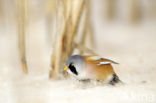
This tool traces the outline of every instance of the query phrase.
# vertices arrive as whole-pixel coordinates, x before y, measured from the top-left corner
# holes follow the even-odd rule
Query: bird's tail
[[[117,83],[122,83],[123,85],[123,83],[116,74],[113,74],[113,78],[112,79],[109,83],[109,84],[114,85]]]

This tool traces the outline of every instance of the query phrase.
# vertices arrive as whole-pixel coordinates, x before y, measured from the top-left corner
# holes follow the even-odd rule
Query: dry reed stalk
[[[71,33],[69,33],[68,38],[67,46],[69,50],[68,50],[67,54],[69,55],[67,56],[71,56],[73,52],[74,48],[74,46],[72,45],[74,41],[74,40],[79,28],[80,20],[82,15],[83,9],[84,11],[85,0],[81,0],[81,2],[78,10],[76,14],[77,14],[75,21],[76,22],[72,21],[74,22],[70,21],[70,25],[72,25],[71,29]],[[70,16],[72,19],[72,14]]]
[[[106,0],[106,15],[108,20],[110,20],[114,19],[115,15],[116,5],[116,0]]]
[[[139,0],[130,0],[130,15],[129,13],[130,21],[131,23],[135,23],[139,21],[141,18],[141,13],[140,4]]]
[[[2,8],[3,10],[2,5],[2,0],[0,0],[0,22],[3,15],[3,11]]]
[[[19,41],[19,51],[22,65],[23,71],[24,73],[28,73],[27,63],[26,58],[26,49],[25,51],[26,47],[24,46],[26,46],[25,42],[26,30],[26,15],[27,5],[26,7],[27,0],[17,0],[18,4],[18,35],[19,39],[18,37]]]
[[[70,9],[70,13],[67,13],[67,11],[68,7],[72,5],[72,0],[69,0],[67,4],[65,1],[61,4],[65,4],[64,5],[60,5],[64,7],[64,11],[63,16],[65,21],[64,21],[62,30],[61,34],[56,34],[59,35],[57,38],[55,46],[52,57],[52,69],[50,74],[51,78],[59,78],[60,71],[61,72],[63,72],[63,69],[62,69],[64,61],[66,60],[68,56],[72,55],[74,48],[72,44],[74,44],[74,38],[77,33],[79,25],[80,19],[84,5],[84,0],[82,0],[82,4],[81,2],[80,7],[78,10],[77,15],[74,23],[71,18],[72,18],[73,13],[71,7]],[[69,1],[71,5],[67,5],[69,4]],[[70,15],[67,15],[68,14]]]
[[[56,7],[55,6],[54,0],[47,0],[46,5],[45,9],[46,8],[45,12],[46,10],[46,23],[47,27],[46,25],[47,29],[47,36],[46,37],[48,38],[46,38],[48,42],[48,44],[51,44],[52,38],[52,20],[54,13]]]
[[[89,3],[85,1],[87,0],[81,0],[79,5],[77,7],[75,11],[73,8],[73,6],[76,6],[72,3],[75,1],[71,0],[60,0],[62,1],[57,1],[58,6],[57,4],[56,6],[58,7],[57,16],[57,20],[60,20],[60,17],[62,17],[63,21],[61,24],[58,24],[58,28],[59,28],[61,32],[57,32],[56,37],[57,35],[55,46],[53,50],[53,53],[51,58],[52,62],[52,69],[50,72],[50,78],[55,79],[61,78],[59,74],[63,74],[63,67],[66,60],[69,56],[71,56],[74,51],[74,49],[78,48],[80,51],[89,53],[95,55],[96,55],[94,52],[84,46],[86,44],[85,42],[87,35],[88,30],[92,29],[91,28],[90,24],[89,13],[88,14],[87,12],[89,12],[89,5],[85,5],[85,3]],[[81,19],[82,17],[82,13],[84,12],[85,8],[84,6],[88,7],[87,8],[86,13],[86,21],[83,25],[84,25],[83,34],[82,38],[85,38],[81,40],[80,44],[75,43],[75,38],[78,33]],[[59,16],[60,11],[61,13]],[[61,10],[63,11],[62,13]],[[63,8],[63,10],[61,9]],[[77,15],[74,15],[75,14]],[[90,32],[91,34],[91,31]]]
[[[82,32],[82,36],[80,41],[80,45],[85,45],[86,41],[85,43],[88,32],[89,18],[89,9],[88,0],[87,1],[87,2],[85,6],[85,13],[86,11],[85,15],[85,19],[83,24],[84,26]],[[80,51],[80,54],[83,54],[83,51]]]
[[[68,23],[70,19],[68,18],[70,18],[69,13],[67,16],[67,10],[69,5],[67,4],[69,3],[63,2],[58,2],[64,4],[60,6],[62,6],[64,11],[63,13],[63,17],[64,21],[62,31],[60,34],[56,34],[60,36],[56,37],[58,38],[56,41],[55,48],[53,52],[52,59],[52,67],[53,69],[50,74],[50,77],[55,79],[59,78],[58,75],[59,74],[61,74],[59,73],[63,71],[59,69],[63,67],[63,65],[62,65],[64,61],[65,61],[67,57],[67,52],[66,54],[67,50],[66,48],[67,36],[67,29]]]
[[[156,19],[156,0],[152,0],[154,1],[151,1],[150,11],[148,11],[152,13],[151,14],[152,18]]]
[[[91,24],[90,15],[91,17],[90,11],[91,7],[90,9],[90,0],[86,0],[86,3],[85,8],[86,6],[85,11],[86,11],[85,15],[85,19],[83,24],[84,26],[82,31],[82,35],[81,40],[79,44],[80,46],[83,45],[87,45],[87,41],[89,41],[89,45],[90,44],[89,46],[92,48],[94,45],[94,44],[93,29]],[[86,52],[84,50],[80,50],[80,54],[82,54]],[[89,39],[89,40],[87,40],[87,36]]]
[[[61,41],[63,41],[65,36],[65,33],[66,29],[65,31],[66,25],[64,21],[63,23],[62,30],[60,34],[59,35],[59,31],[57,31],[57,32],[56,36],[57,34],[55,46],[53,52],[51,59],[52,63],[51,66],[52,64],[52,70],[50,72],[50,78],[57,79],[59,78],[60,68],[61,64],[60,66],[61,61],[62,53],[63,42]],[[57,1],[56,6],[58,7],[57,10],[58,10],[56,16],[57,14],[57,18],[59,21],[58,17],[61,15],[59,15],[60,9],[62,7],[65,9],[63,5],[65,3],[60,2],[62,1]],[[62,13],[63,15],[60,16],[64,17],[65,15],[66,14]],[[60,28],[60,26],[57,27]]]

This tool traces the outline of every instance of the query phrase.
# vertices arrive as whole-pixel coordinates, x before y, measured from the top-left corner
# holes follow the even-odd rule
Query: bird
[[[119,82],[121,82],[119,78],[113,69],[112,64],[118,64],[118,63],[108,59],[99,57],[100,56],[85,55],[87,56],[83,55],[85,56],[77,55],[73,55],[71,56],[67,59],[65,68],[63,69],[69,73],[69,75],[75,78],[80,81],[89,81],[93,80],[95,81],[99,81],[103,83],[107,83],[113,85],[114,85]]]

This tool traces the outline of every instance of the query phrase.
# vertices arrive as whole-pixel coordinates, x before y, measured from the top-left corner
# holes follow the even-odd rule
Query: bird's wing
[[[111,64],[111,63],[116,64],[120,64],[118,63],[108,59],[102,58],[97,62],[99,62],[98,65]]]
[[[114,63],[112,64],[120,64],[109,59],[98,57],[100,56],[88,56],[87,59],[88,62],[91,62],[98,65],[102,65]]]

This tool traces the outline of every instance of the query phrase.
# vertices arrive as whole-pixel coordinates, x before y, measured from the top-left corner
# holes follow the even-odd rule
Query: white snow
[[[16,26],[8,21],[3,23],[9,23],[4,26],[0,24],[0,103],[156,103],[156,63],[155,65],[156,57],[156,23],[152,21],[145,21],[141,24],[131,25],[124,22],[119,21],[115,21],[111,23],[104,21],[101,14],[99,10],[101,6],[96,5],[95,0],[92,5],[93,7],[93,12],[92,17],[95,36],[96,41],[96,45],[94,51],[102,56],[102,57],[110,59],[119,63],[119,65],[113,65],[115,70],[119,77],[124,83],[124,85],[111,86],[109,85],[96,85],[82,84],[72,79],[55,81],[48,78],[50,67],[50,61],[51,49],[46,41],[46,37],[45,22],[43,17],[40,17],[36,20],[31,20],[34,22],[30,25],[29,25],[27,37],[27,58],[28,62],[29,74],[27,75],[23,74],[19,59],[17,37],[16,32]],[[10,20],[6,18],[5,21]]]

